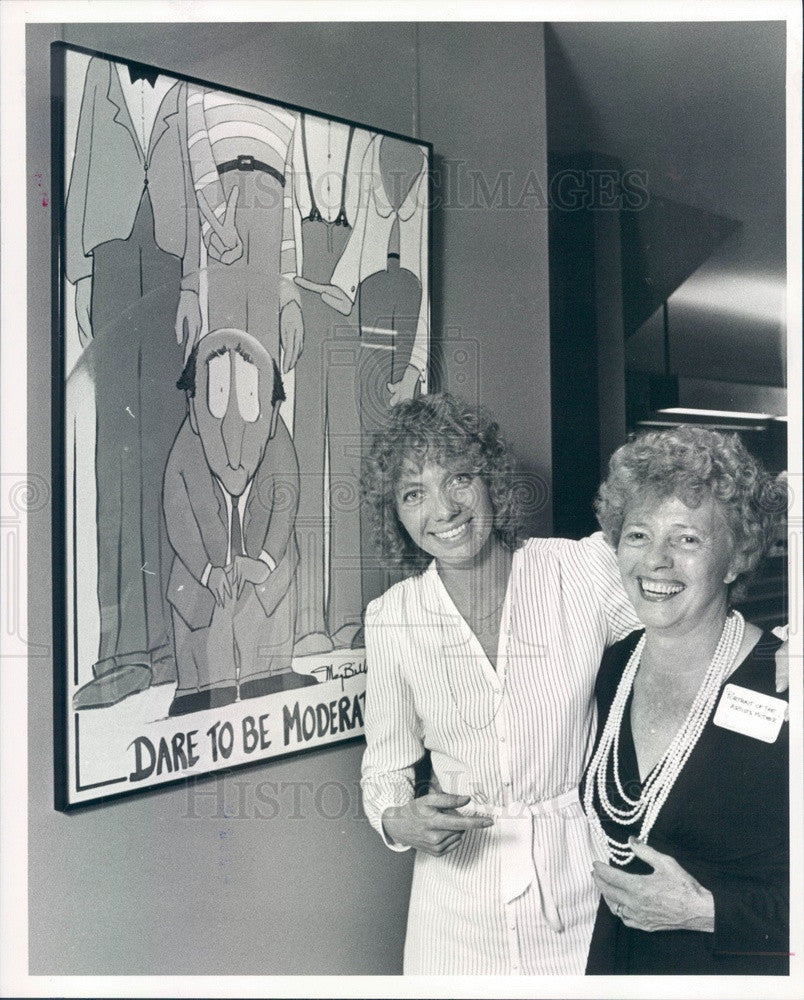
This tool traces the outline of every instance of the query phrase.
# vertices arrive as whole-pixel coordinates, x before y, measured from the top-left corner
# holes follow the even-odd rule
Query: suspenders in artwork
[[[303,153],[307,183],[311,206],[310,214],[302,221],[325,221],[319,210],[315,199],[309,162],[306,135],[306,128],[305,113],[301,112],[301,132]],[[331,224],[337,226],[351,228],[347,218],[346,209],[346,190],[348,170],[351,147],[355,128],[352,124],[349,128],[342,178],[340,210],[336,218]]]

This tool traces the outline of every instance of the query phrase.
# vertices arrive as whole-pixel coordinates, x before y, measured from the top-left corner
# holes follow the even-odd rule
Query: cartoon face
[[[274,361],[260,343],[247,333],[235,330],[219,330],[204,337],[199,344],[196,364],[195,395],[190,400],[190,420],[194,431],[199,434],[209,467],[231,495],[240,496],[260,463],[267,443],[274,434],[280,401],[272,402],[274,391]]]

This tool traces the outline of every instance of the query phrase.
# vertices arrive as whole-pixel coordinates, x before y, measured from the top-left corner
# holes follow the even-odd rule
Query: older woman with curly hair
[[[447,394],[427,396],[395,406],[387,429],[375,438],[363,484],[383,550],[413,574],[370,604],[365,616],[367,657],[366,748],[363,764],[364,806],[369,819],[392,850],[416,849],[404,962],[405,973],[462,974],[566,974],[583,972],[598,899],[590,874],[594,852],[577,790],[594,734],[592,690],[603,650],[639,625],[621,586],[614,553],[601,535],[578,541],[521,538],[526,496],[495,423],[481,411]],[[429,749],[435,789],[414,799],[414,767]]]
[[[596,685],[599,725],[596,746],[584,781],[583,804],[609,864],[595,862],[595,880],[602,894],[586,971],[600,974],[786,974],[788,970],[788,733],[784,723],[786,700],[774,691],[774,656],[780,640],[748,623],[729,604],[734,590],[758,565],[773,537],[775,516],[784,498],[737,438],[700,427],[686,426],[636,437],[614,454],[596,506],[606,538],[615,549],[623,584],[644,628],[611,647],[604,655]]]

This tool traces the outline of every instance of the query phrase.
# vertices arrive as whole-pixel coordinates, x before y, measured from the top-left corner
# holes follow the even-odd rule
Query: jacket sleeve
[[[371,196],[374,180],[373,166],[376,138],[369,144],[363,157],[359,175],[359,200],[356,220],[352,233],[331,278],[331,284],[340,288],[354,303],[358,288],[362,279],[362,265],[363,247],[366,234]]]
[[[295,229],[293,223],[294,201],[294,156],[295,130],[288,146],[284,170],[285,182],[283,189],[283,211],[282,215],[283,225],[280,259],[280,274],[291,279],[298,273]]]
[[[94,57],[88,65],[79,115],[77,135],[65,212],[65,273],[68,280],[74,284],[81,279],[92,275],[92,257],[85,253],[83,238],[87,196],[87,189],[92,149],[92,137],[97,97],[102,91],[104,75],[108,86],[108,74],[111,64]]]
[[[399,615],[389,614],[387,595],[368,604],[365,616],[365,636],[367,669],[366,682],[365,728],[366,748],[363,758],[361,783],[364,810],[369,821],[389,848],[401,852],[410,848],[390,842],[382,828],[382,815],[386,808],[405,804],[414,798],[414,766],[425,754],[422,727],[416,711],[412,692],[403,674],[400,652],[400,642],[404,633],[404,623],[398,621]]]
[[[422,379],[426,377],[428,366],[429,344],[429,266],[428,221],[427,200],[429,195],[428,188],[428,176],[426,170],[419,183],[416,212],[421,215],[418,221],[420,246],[419,251],[420,259],[419,263],[421,292],[420,304],[414,343],[408,363],[419,370]]]
[[[199,584],[203,586],[202,578],[210,560],[206,551],[199,526],[194,513],[184,473],[172,453],[166,467],[163,490],[163,504],[168,538],[176,554],[189,572]]]
[[[292,279],[301,272],[299,257],[300,248],[297,244],[295,215],[296,211],[294,161],[295,131],[289,143],[284,170],[285,182],[283,193],[282,231],[280,257],[280,308],[295,300],[300,306],[299,288]]]
[[[186,103],[189,169],[191,177],[191,189],[194,193],[197,202],[204,197],[211,212],[220,220],[225,216],[226,199],[216,166],[204,110],[205,89],[193,84],[188,84]],[[208,221],[199,217],[202,238],[208,247],[212,233],[212,229]]]
[[[188,95],[188,84],[181,83],[178,98],[179,105],[178,120],[180,149],[183,163],[185,223],[185,249],[182,259],[182,272],[181,289],[199,292],[200,247],[200,221],[190,162],[187,101]]]
[[[271,507],[266,535],[262,547],[262,552],[270,556],[275,566],[280,563],[294,530],[296,516],[298,508],[300,487],[298,463],[294,446],[281,416],[277,422],[277,429],[274,437],[268,444],[263,462],[268,462],[274,471],[270,478],[269,496],[265,500],[270,503]],[[260,499],[261,501],[264,487],[260,487]]]

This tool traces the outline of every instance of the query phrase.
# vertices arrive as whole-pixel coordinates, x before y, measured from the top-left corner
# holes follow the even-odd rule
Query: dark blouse
[[[684,930],[647,932],[627,927],[600,901],[587,964],[587,974],[713,974],[788,975],[789,968],[788,723],[784,723],[775,743],[770,744],[714,725],[711,716],[669,794],[648,837],[649,845],[671,856],[715,897],[715,933]],[[766,631],[749,654],[726,681],[775,697],[788,698],[775,692],[775,653],[781,641]],[[597,680],[598,742],[621,676],[641,633],[635,632],[605,652]],[[625,792],[634,798],[641,787],[630,722],[631,697],[624,711],[619,747],[621,779]],[[639,831],[614,824],[601,810],[596,792],[594,802],[606,833],[622,842]],[[650,867],[635,857],[623,870],[640,874],[649,873]],[[623,805],[609,774],[608,795],[613,805]]]

